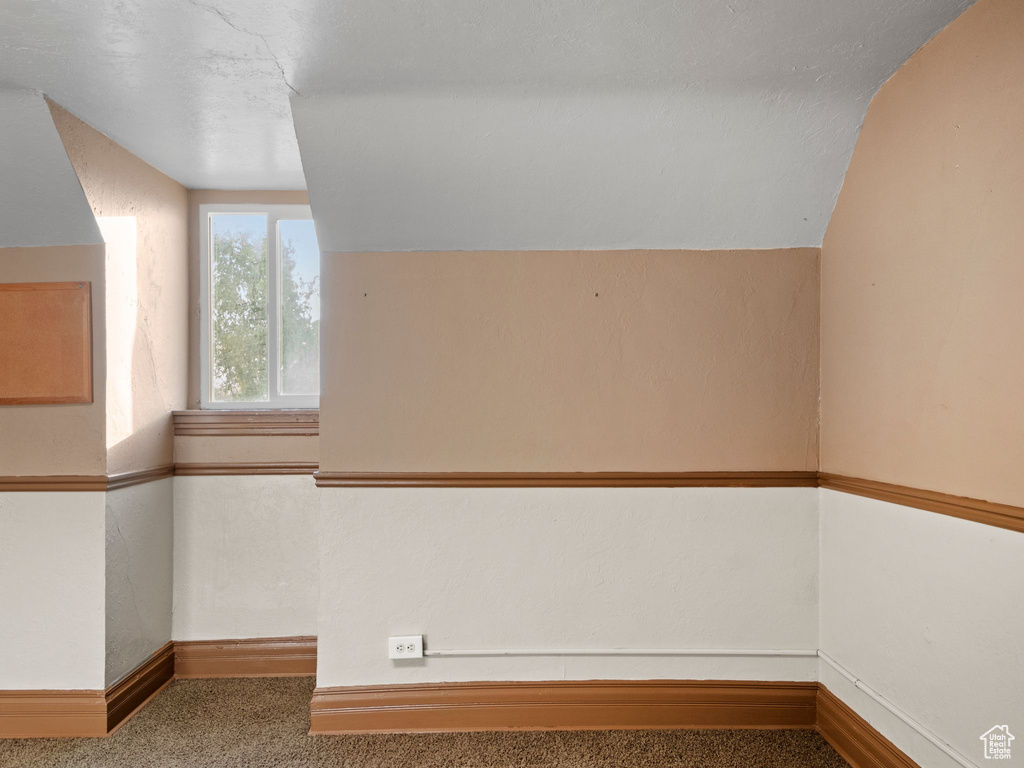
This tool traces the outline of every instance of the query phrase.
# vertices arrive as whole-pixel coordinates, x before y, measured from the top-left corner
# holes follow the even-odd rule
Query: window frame
[[[281,393],[281,372],[280,359],[281,347],[280,222],[290,220],[313,220],[310,205],[293,204],[209,203],[199,205],[200,274],[200,407],[204,410],[264,410],[319,409],[319,395],[290,395]],[[266,216],[268,237],[267,270],[267,325],[268,397],[267,401],[249,401],[229,402],[212,400],[212,340],[211,291],[213,282],[211,252],[212,239],[211,217],[217,214],[246,214]]]

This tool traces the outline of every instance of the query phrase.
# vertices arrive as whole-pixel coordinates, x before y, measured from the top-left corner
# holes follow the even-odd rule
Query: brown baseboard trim
[[[319,436],[319,410],[253,410],[219,411],[201,410],[175,411],[172,416],[174,436]]]
[[[202,641],[179,641],[174,643],[175,653],[175,677],[182,678],[282,677],[309,676],[315,675],[317,658],[317,638],[310,636],[290,637]]]
[[[827,742],[854,768],[921,768],[912,760],[823,685],[819,683],[816,707],[816,729]]]
[[[347,687],[316,689],[311,704],[311,734],[398,733],[512,730],[673,729],[688,728],[814,728],[817,683],[660,680],[634,681],[578,681],[458,683]]]
[[[0,738],[43,738],[98,737],[107,735],[107,712],[103,690],[28,690],[24,691],[0,691]]]
[[[174,679],[175,655],[173,643],[167,642],[152,658],[105,692],[107,734],[112,733],[124,723]]]
[[[880,500],[1024,533],[1024,508],[1001,504],[876,481],[827,473],[819,473],[819,485],[824,488]]]
[[[0,691],[0,738],[42,738],[103,737],[109,735],[123,724],[174,678],[173,645],[168,643],[122,681],[105,690],[78,690]]]
[[[318,487],[408,487],[421,488],[444,487],[470,488],[479,487],[813,487],[817,485],[817,473],[812,471],[684,472],[418,472],[331,472],[317,471],[314,476]]]
[[[311,735],[526,730],[709,729],[815,729],[854,768],[916,768],[920,767],[822,684],[811,682],[649,680],[643,681],[571,681],[416,684],[315,689],[311,703]],[[46,738],[110,736],[175,678],[198,678],[312,676],[316,671],[316,637],[294,637],[169,643],[128,677],[105,691],[0,691],[0,738]]]
[[[182,476],[216,476],[239,475],[312,475],[318,468],[317,463],[295,462],[283,462],[247,463],[238,462],[234,463],[187,463],[177,464],[175,468],[175,474]]]

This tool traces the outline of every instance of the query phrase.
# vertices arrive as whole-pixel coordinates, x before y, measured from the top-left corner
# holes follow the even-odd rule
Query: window
[[[309,207],[297,205],[201,205],[200,209],[201,371],[201,400],[203,408],[317,408],[319,399],[320,282],[319,277],[319,250]]]

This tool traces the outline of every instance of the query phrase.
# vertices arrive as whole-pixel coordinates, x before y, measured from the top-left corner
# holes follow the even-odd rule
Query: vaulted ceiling
[[[827,220],[867,103],[879,86],[915,50],[970,5],[971,0],[555,0],[543,2],[483,2],[476,0],[6,0],[0,7],[0,86],[39,90],[147,161],[192,188],[306,188],[308,176],[315,206],[337,211],[349,229],[328,238],[339,248],[408,247],[412,235],[382,236],[384,214],[370,210],[397,193],[411,206],[428,204],[421,216],[448,228],[456,206],[474,197],[490,174],[510,174],[505,191],[486,188],[475,212],[486,216],[537,190],[521,177],[525,169],[553,167],[551,195],[582,195],[592,206],[561,237],[553,220],[521,239],[524,246],[668,245],[702,247],[816,244]],[[594,201],[594,189],[624,176],[638,209],[627,227],[610,227],[604,220],[631,198],[618,194]],[[415,247],[511,246],[518,239],[500,236],[429,237]],[[548,210],[542,199],[536,212],[527,201],[512,221]],[[590,168],[577,185],[560,176]],[[739,221],[763,218],[766,224],[745,228]],[[350,224],[371,219],[352,237]],[[334,174],[355,174],[347,185]],[[303,145],[304,175],[295,131]]]

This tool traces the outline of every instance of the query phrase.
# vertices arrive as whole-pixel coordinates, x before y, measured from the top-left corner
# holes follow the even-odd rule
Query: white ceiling
[[[713,90],[721,100],[742,92],[813,92],[816,103],[833,93],[865,101],[910,54],[969,5],[969,0],[462,0],[4,0],[0,6],[0,84],[40,90],[167,174],[194,188],[305,188],[289,107],[289,96],[423,90],[568,94],[583,91],[621,92],[680,89],[691,95]]]

